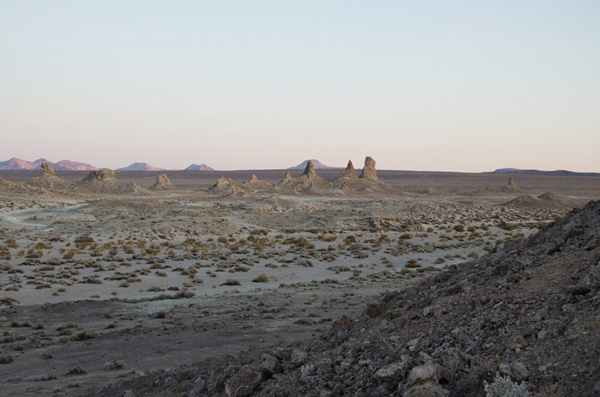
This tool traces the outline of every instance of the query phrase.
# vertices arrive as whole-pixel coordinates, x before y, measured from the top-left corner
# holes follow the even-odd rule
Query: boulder
[[[413,368],[409,374],[407,380],[409,385],[411,386],[409,391],[403,395],[405,397],[444,397],[444,392],[439,383],[440,371],[440,367],[431,360],[424,364]]]
[[[291,356],[291,363],[296,366],[300,366],[306,363],[308,359],[308,354],[300,350],[293,350]]]
[[[254,394],[254,390],[264,381],[261,371],[249,365],[245,365],[225,383],[225,393],[228,397],[231,396],[239,397],[250,396]]]

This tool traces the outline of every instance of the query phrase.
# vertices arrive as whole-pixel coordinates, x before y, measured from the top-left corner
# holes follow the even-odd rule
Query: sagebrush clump
[[[529,397],[532,395],[527,391],[525,383],[517,384],[512,381],[509,376],[501,376],[498,372],[494,380],[491,384],[484,380],[484,389],[486,393],[486,397]]]

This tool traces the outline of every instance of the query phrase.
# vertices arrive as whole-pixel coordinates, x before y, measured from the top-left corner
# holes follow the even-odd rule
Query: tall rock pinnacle
[[[308,179],[312,179],[316,178],[317,175],[313,164],[311,160],[308,160],[307,164],[303,173],[302,176],[306,176]]]
[[[364,167],[361,174],[360,178],[362,178],[372,180],[378,180],[375,167],[376,163],[369,155],[365,159]]]

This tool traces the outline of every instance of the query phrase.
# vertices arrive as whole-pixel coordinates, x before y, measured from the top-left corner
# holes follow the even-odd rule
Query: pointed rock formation
[[[262,180],[261,180],[255,176],[257,175],[252,175],[251,179],[242,183],[242,188],[247,191],[269,191],[273,189],[273,186],[269,183]]]
[[[513,177],[511,177],[509,178],[508,187],[513,189],[517,188],[517,187],[514,181]]]
[[[283,178],[280,182],[281,183],[285,183],[291,181],[292,179],[289,168],[287,169],[285,174]]]
[[[339,177],[340,178],[358,178],[352,162],[353,161],[349,160],[347,167],[340,172]]]
[[[157,179],[155,183],[152,188],[155,189],[168,189],[172,187],[172,185],[167,175],[165,174],[161,174],[157,176]]]
[[[371,180],[378,180],[375,167],[376,163],[374,159],[371,158],[373,157],[367,156],[365,159],[364,167],[361,174],[360,178]]]
[[[39,174],[39,176],[43,177],[48,176],[56,176],[56,175],[53,169],[49,166],[48,162],[43,162],[40,167]]]
[[[302,176],[306,176],[309,179],[315,179],[317,176],[314,166],[311,160],[308,160],[306,167],[302,175]]]
[[[113,170],[107,168],[103,168],[103,169],[91,171],[83,180],[84,181],[104,181],[117,179]]]

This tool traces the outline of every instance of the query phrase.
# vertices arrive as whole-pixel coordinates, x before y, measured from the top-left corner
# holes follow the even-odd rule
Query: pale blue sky
[[[600,171],[600,1],[305,1],[60,1],[0,1],[0,161],[14,156],[30,160],[45,157],[53,161],[69,159],[117,169],[139,160],[163,168],[184,168],[192,163],[205,163],[217,169],[285,168],[314,157],[329,165],[343,166],[350,158],[359,167],[367,154],[375,157],[379,169],[486,171],[504,167]]]

